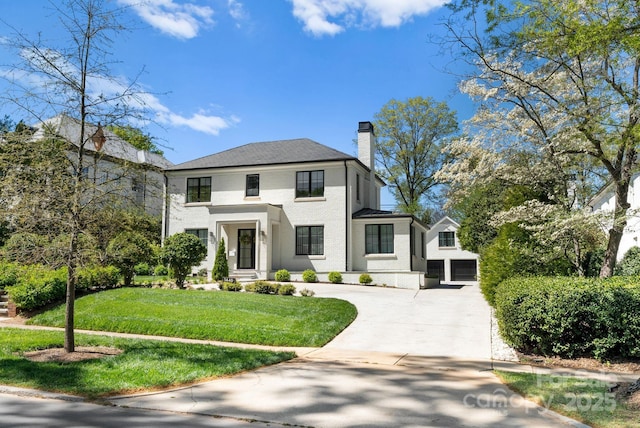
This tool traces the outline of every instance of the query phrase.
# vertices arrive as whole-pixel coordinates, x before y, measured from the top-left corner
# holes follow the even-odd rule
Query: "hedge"
[[[54,302],[64,299],[66,294],[67,268],[62,268],[54,270],[38,265],[21,266],[17,283],[13,286],[6,287],[7,293],[18,309],[29,311],[39,308],[48,304]]]
[[[539,354],[547,356],[554,355],[567,358],[594,357],[601,360],[615,357],[640,358],[640,277],[615,277],[606,279],[566,277],[528,277],[507,279],[497,287],[495,297],[496,316],[503,339],[522,352]]]

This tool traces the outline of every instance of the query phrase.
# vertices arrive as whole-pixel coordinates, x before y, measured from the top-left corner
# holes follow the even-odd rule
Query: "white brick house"
[[[458,239],[457,232],[460,225],[450,218],[446,216],[431,226],[427,234],[427,242],[428,266],[427,270],[429,275],[438,275],[442,283],[465,283],[477,280],[479,255],[462,249]]]
[[[426,226],[410,215],[380,211],[380,188],[385,185],[375,174],[374,165],[375,137],[371,122],[360,122],[358,133],[358,158],[354,157],[308,139],[299,139],[252,143],[171,167],[165,170],[167,201],[163,217],[163,237],[184,231],[197,235],[208,248],[208,256],[201,266],[211,271],[218,243],[224,238],[231,275],[272,278],[278,269],[288,269],[296,280],[305,269],[313,269],[323,281],[331,270],[341,272],[345,282],[358,282],[359,273],[368,272],[376,283],[415,289],[423,285],[426,268]]]

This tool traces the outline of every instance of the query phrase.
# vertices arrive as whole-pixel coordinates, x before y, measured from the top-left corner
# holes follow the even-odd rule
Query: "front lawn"
[[[351,323],[357,315],[356,308],[350,303],[339,299],[311,298],[196,290],[179,290],[136,288],[121,288],[88,295],[78,299],[75,304],[75,327],[79,329],[130,333],[279,346],[317,347],[324,345]],[[64,327],[64,304],[28,320],[30,324]]]
[[[64,363],[48,362],[32,362],[22,356],[24,352],[61,346],[64,340],[62,332],[38,331],[7,328],[0,328],[0,383],[8,385],[52,391],[84,396],[89,398],[183,385],[253,369],[266,365],[274,364],[295,357],[293,353],[243,349],[150,340],[138,340],[76,334],[76,346],[102,346],[118,348],[125,351],[120,355],[79,362]]]
[[[632,410],[624,403],[616,399],[616,395],[608,390],[609,384],[602,381],[563,376],[542,375],[530,373],[516,373],[500,371],[496,371],[496,375],[511,389],[543,407],[577,420],[596,428],[626,428],[637,427],[640,419],[640,410]]]

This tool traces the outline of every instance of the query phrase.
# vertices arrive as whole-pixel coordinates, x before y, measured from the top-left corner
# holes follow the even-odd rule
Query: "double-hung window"
[[[199,238],[202,244],[207,248],[208,244],[208,229],[187,229],[186,228],[185,233],[191,234]]]
[[[187,178],[187,203],[200,202],[211,202],[211,177],[201,177],[197,178]]]
[[[259,174],[248,174],[246,177],[246,189],[245,196],[249,197],[254,196],[259,196],[259,188],[260,178]]]
[[[452,232],[439,232],[439,247],[455,247],[455,232],[450,231]]]
[[[374,224],[370,225],[365,225],[365,250],[366,254],[390,254],[394,253],[394,231],[393,224]]]
[[[324,255],[324,226],[298,226],[296,229],[296,255]]]
[[[317,170],[315,171],[300,171],[296,173],[296,198],[315,197],[320,197],[324,196],[324,170]]]

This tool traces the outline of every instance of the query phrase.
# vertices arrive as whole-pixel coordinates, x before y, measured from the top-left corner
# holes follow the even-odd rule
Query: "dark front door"
[[[238,229],[238,269],[255,269],[255,229]]]

